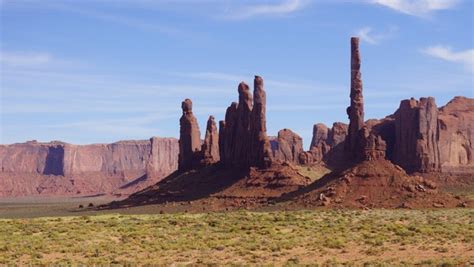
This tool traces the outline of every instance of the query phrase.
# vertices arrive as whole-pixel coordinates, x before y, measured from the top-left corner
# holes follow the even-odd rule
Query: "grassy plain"
[[[273,264],[278,265],[311,264],[330,265],[341,263],[364,264],[362,263],[409,265],[413,264],[432,265],[474,265],[474,209],[412,210],[327,210],[260,212],[239,211],[223,213],[131,215],[127,214],[107,214],[88,216],[49,217],[14,219],[0,219],[0,264],[49,264],[53,263],[72,264],[174,264]]]

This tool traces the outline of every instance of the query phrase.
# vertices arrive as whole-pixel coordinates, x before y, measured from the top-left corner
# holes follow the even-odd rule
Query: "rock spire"
[[[205,138],[201,148],[202,154],[202,164],[207,165],[218,162],[220,158],[219,151],[219,136],[214,116],[209,116],[206,129]]]
[[[192,101],[189,99],[185,99],[182,103],[182,115],[180,119],[180,130],[179,149],[178,170],[183,171],[189,170],[195,167],[197,160],[198,162],[201,147],[200,132],[197,120],[193,114],[192,109]]]
[[[347,109],[347,113],[350,121],[349,125],[348,136],[346,140],[346,150],[354,155],[358,152],[357,151],[361,144],[358,144],[359,131],[361,130],[364,125],[364,110],[363,89],[360,69],[361,65],[361,61],[359,49],[359,38],[353,37],[351,39],[351,82],[350,101],[350,105]]]

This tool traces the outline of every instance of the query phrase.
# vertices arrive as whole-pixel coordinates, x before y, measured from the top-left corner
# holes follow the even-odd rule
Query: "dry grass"
[[[321,178],[325,175],[331,172],[331,170],[323,166],[317,165],[311,166],[307,166],[297,165],[295,167],[300,175],[310,178],[312,182],[313,181],[319,180]]]
[[[220,263],[289,265],[316,263],[327,265],[338,263],[370,263],[405,264],[474,264],[474,209],[453,209],[449,210],[403,210],[331,211],[255,212],[244,211],[225,213],[143,215],[107,215],[26,219],[0,219],[0,264],[115,264],[153,264],[192,263],[205,264]]]

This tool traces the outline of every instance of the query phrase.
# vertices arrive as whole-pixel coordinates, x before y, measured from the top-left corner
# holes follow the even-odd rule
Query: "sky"
[[[132,139],[147,139],[152,136],[178,137],[181,101],[190,97],[203,137],[208,116],[213,114],[218,121],[224,118],[226,107],[238,99],[237,88],[239,82],[244,81],[252,87],[254,74],[264,77],[267,96],[267,134],[274,136],[280,129],[289,128],[303,137],[305,147],[309,147],[313,125],[322,122],[329,126],[336,121],[349,122],[345,111],[349,103],[350,79],[350,36],[360,37],[366,119],[384,117],[393,113],[403,98],[433,96],[440,107],[457,95],[474,97],[474,1],[466,0],[173,0],[0,0],[0,126],[0,144],[8,144],[30,140],[46,141],[59,140],[76,144],[101,143]]]

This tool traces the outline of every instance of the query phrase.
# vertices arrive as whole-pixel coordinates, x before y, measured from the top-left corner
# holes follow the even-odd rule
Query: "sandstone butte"
[[[227,108],[224,120],[219,121],[218,131],[214,117],[210,116],[206,126],[204,141],[201,141],[199,126],[193,113],[191,100],[185,99],[181,105],[183,112],[180,122],[180,140],[169,138],[153,138],[147,141],[124,141],[116,143],[78,146],[59,142],[43,143],[31,142],[9,145],[0,145],[0,196],[11,196],[45,194],[88,194],[132,191],[154,183],[176,170],[183,172],[217,164],[226,168],[256,168],[264,170],[282,164],[323,164],[333,169],[348,162],[370,162],[386,160],[399,166],[409,173],[428,173],[474,174],[474,99],[458,96],[439,109],[433,97],[402,100],[398,109],[392,114],[382,119],[371,119],[364,121],[364,104],[361,71],[361,56],[358,38],[351,38],[351,74],[350,102],[347,112],[349,123],[335,122],[330,128],[320,123],[313,125],[313,137],[308,151],[303,150],[301,136],[288,129],[279,130],[277,137],[268,137],[266,129],[266,94],[262,77],[255,75],[253,93],[244,81],[237,86],[238,102],[234,102]]]

